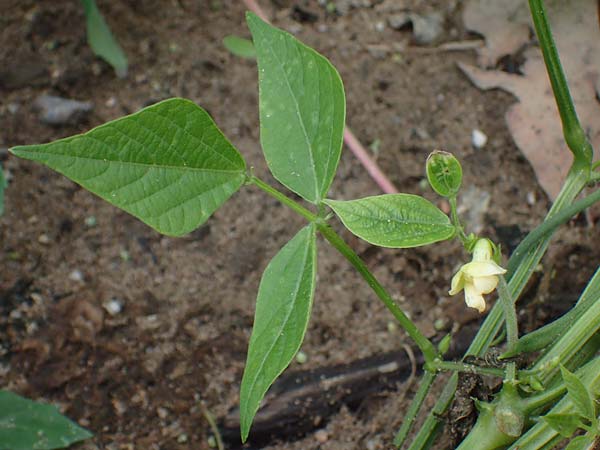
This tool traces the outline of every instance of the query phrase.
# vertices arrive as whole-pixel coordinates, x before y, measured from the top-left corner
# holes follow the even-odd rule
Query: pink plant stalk
[[[368,152],[347,126],[344,128],[344,141],[347,146],[359,161],[365,168],[370,176],[374,180],[384,193],[398,193],[397,189],[387,176],[385,175],[377,164],[370,156]],[[255,0],[242,0],[246,7],[266,22],[270,22],[264,12]]]

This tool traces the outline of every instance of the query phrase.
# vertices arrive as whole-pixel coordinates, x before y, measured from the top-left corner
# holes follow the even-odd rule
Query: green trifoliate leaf
[[[223,42],[224,46],[233,54],[242,58],[255,59],[256,57],[256,51],[252,42],[252,41],[232,35],[224,37]]]
[[[103,59],[113,67],[118,77],[122,78],[127,75],[128,65],[127,58],[111,31],[99,10],[94,0],[81,0],[84,7],[86,18],[88,43],[95,54]]]
[[[462,180],[462,169],[458,160],[450,153],[437,150],[430,154],[426,163],[426,172],[429,183],[435,192],[444,197],[451,197],[456,196],[460,188]]]
[[[5,189],[7,186],[7,182],[4,176],[4,173],[3,168],[1,163],[0,165],[0,216],[2,216],[4,212],[4,193]]]
[[[345,100],[342,82],[337,71],[328,60],[287,33],[270,26],[252,13],[248,13],[247,21],[252,34],[257,54],[259,74],[261,144],[269,167],[275,178],[287,187],[312,203],[319,203],[326,195],[336,172],[341,152],[345,119]]]
[[[289,364],[299,349],[304,338],[311,310],[315,285],[316,263],[315,225],[309,225],[303,229],[281,249],[268,265],[261,279],[257,301],[253,332],[250,341],[246,365],[241,386],[240,401],[240,421],[242,441],[247,439],[252,421],[268,388]]]
[[[595,420],[596,416],[593,397],[583,383],[578,377],[563,366],[560,366],[561,374],[567,388],[568,394],[571,398],[579,414],[590,420]]]
[[[15,147],[11,150],[15,155],[40,162],[61,173],[107,201],[137,217],[161,233],[174,236],[184,235],[198,227],[244,183],[246,166],[242,157],[223,135],[206,112],[191,101],[175,98],[158,103],[133,114],[102,125],[86,133],[46,144]]]
[[[562,414],[548,414],[542,418],[549,426],[555,430],[562,436],[568,438],[572,436],[583,424],[581,417],[577,414],[571,414],[566,413]]]
[[[326,204],[332,208],[347,228],[357,236],[372,244],[384,247],[395,248],[405,248],[421,246],[448,239],[454,235],[455,229],[446,215],[433,204],[420,196],[408,194],[387,194],[349,201],[324,200]]]
[[[92,434],[60,414],[57,408],[53,405],[35,402],[21,397],[8,391],[0,391],[0,448],[13,450],[54,449],[64,448],[76,442],[92,437]]]

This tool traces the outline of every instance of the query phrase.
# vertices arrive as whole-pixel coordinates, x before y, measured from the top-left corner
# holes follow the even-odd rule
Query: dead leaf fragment
[[[510,107],[505,116],[510,131],[517,145],[531,164],[542,187],[552,200],[556,198],[573,158],[564,141],[560,119],[542,56],[538,47],[530,47],[524,53],[526,61],[522,68],[523,75],[510,74],[502,71],[484,70],[464,64],[459,64],[460,68],[477,87],[484,90],[499,88],[511,93],[518,98],[519,102]],[[556,42],[579,118],[598,156],[597,150],[600,145],[600,105],[597,100],[600,84],[600,30],[598,26],[596,0],[574,0],[567,3],[553,2],[548,14],[552,24]],[[497,4],[510,4],[513,0],[502,0]],[[496,33],[495,28],[490,28],[489,34]]]
[[[478,64],[482,67],[494,67],[499,59],[504,56],[513,54],[530,40],[530,17],[526,2],[522,0],[469,0],[466,4],[463,11],[463,23],[468,30],[473,31],[485,37],[486,45],[478,50]]]

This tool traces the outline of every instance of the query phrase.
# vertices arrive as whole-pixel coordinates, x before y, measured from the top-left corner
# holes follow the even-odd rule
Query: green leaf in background
[[[252,13],[247,13],[247,21],[252,34],[257,54],[259,72],[260,112],[260,134],[262,146],[267,163],[275,178],[288,188],[312,203],[320,203],[327,193],[336,172],[341,152],[345,119],[345,100],[342,82],[337,71],[328,60],[290,35],[267,24]]]
[[[122,78],[127,75],[128,65],[127,58],[111,31],[94,0],[81,0],[83,4],[86,18],[88,43],[95,54],[103,59],[113,67],[118,77]]]
[[[242,157],[223,135],[207,112],[189,100],[174,98],[156,104],[131,115],[104,124],[86,133],[46,144],[15,147],[11,150],[15,155],[40,162],[61,173],[107,201],[137,217],[163,234],[179,236],[196,229],[244,183],[246,166]]]
[[[240,421],[242,441],[247,439],[252,421],[268,388],[288,365],[301,346],[307,327],[314,295],[316,267],[315,227],[311,224],[304,228],[280,250],[267,266],[261,280],[257,299],[254,325],[249,347],[247,361],[241,385],[240,400]]]
[[[0,164],[0,216],[2,216],[4,212],[4,191],[7,186],[7,182],[4,176],[4,174],[2,164]]]
[[[53,405],[35,402],[21,397],[8,391],[0,391],[0,450],[9,450],[55,449],[67,447],[73,443],[92,437],[92,434],[60,414],[57,408]]]
[[[446,215],[429,201],[419,196],[408,194],[387,194],[348,201],[325,200],[326,204],[332,208],[344,224],[352,233],[370,243],[379,246],[393,248],[407,248],[425,245],[451,238],[455,233],[455,229]]]
[[[253,44],[250,40],[238,37],[239,36],[230,35],[223,38],[223,43],[226,48],[230,52],[235,55],[243,58],[254,59],[256,58],[256,51]]]
[[[560,366],[561,374],[567,388],[569,397],[570,396],[578,411],[582,416],[590,420],[595,420],[596,414],[594,404],[594,400],[590,393],[583,383],[578,377],[563,366]]]
[[[455,197],[460,188],[462,180],[462,168],[458,160],[450,153],[438,150],[436,150],[428,156],[426,164],[426,172],[429,183],[436,193],[445,197]]]
[[[565,414],[548,414],[542,418],[549,426],[555,430],[562,436],[566,438],[573,436],[577,429],[579,429],[582,425],[581,415],[567,413]]]

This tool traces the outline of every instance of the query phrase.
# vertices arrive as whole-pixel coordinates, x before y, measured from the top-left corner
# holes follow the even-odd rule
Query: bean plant
[[[449,201],[449,216],[423,197],[403,193],[344,200],[327,197],[340,160],[345,119],[345,95],[339,74],[328,60],[287,33],[269,25],[250,12],[247,17],[257,57],[259,82],[260,140],[266,162],[274,178],[305,202],[300,202],[259,178],[206,112],[188,99],[171,98],[81,134],[45,144],[12,147],[14,155],[43,163],[166,235],[179,237],[199,227],[241,187],[258,188],[304,218],[307,224],[274,256],[263,273],[258,292],[254,322],[240,392],[241,441],[246,441],[255,415],[267,390],[293,359],[304,339],[315,294],[317,266],[316,235],[321,234],[359,273],[424,355],[422,380],[393,443],[403,446],[428,393],[442,371],[452,372],[437,401],[415,433],[409,449],[431,448],[456,390],[459,371],[502,378],[502,387],[490,402],[477,401],[479,416],[475,425],[458,449],[548,449],[570,437],[569,450],[588,448],[599,434],[597,402],[600,397],[600,358],[595,356],[600,346],[600,271],[595,273],[576,305],[560,319],[520,337],[515,304],[546,250],[556,229],[600,198],[600,189],[576,201],[584,186],[599,180],[598,163],[592,164],[592,149],[578,121],[541,0],[528,0],[558,106],[567,143],[574,156],[570,172],[546,219],[523,240],[507,261],[492,240],[467,232],[457,212],[462,178],[461,164],[451,153],[433,151],[426,163],[426,175],[433,190]],[[429,245],[456,238],[472,256],[448,283],[450,295],[464,294],[467,305],[487,314],[465,356],[484,357],[492,345],[503,350],[498,363],[492,368],[471,357],[455,361],[444,359],[451,335],[435,344],[415,325],[361,259],[330,225],[335,215],[350,232],[373,245],[397,249]],[[485,296],[497,290],[499,300],[490,308],[485,304]],[[517,365],[516,358],[530,353],[536,355],[527,366]]]

